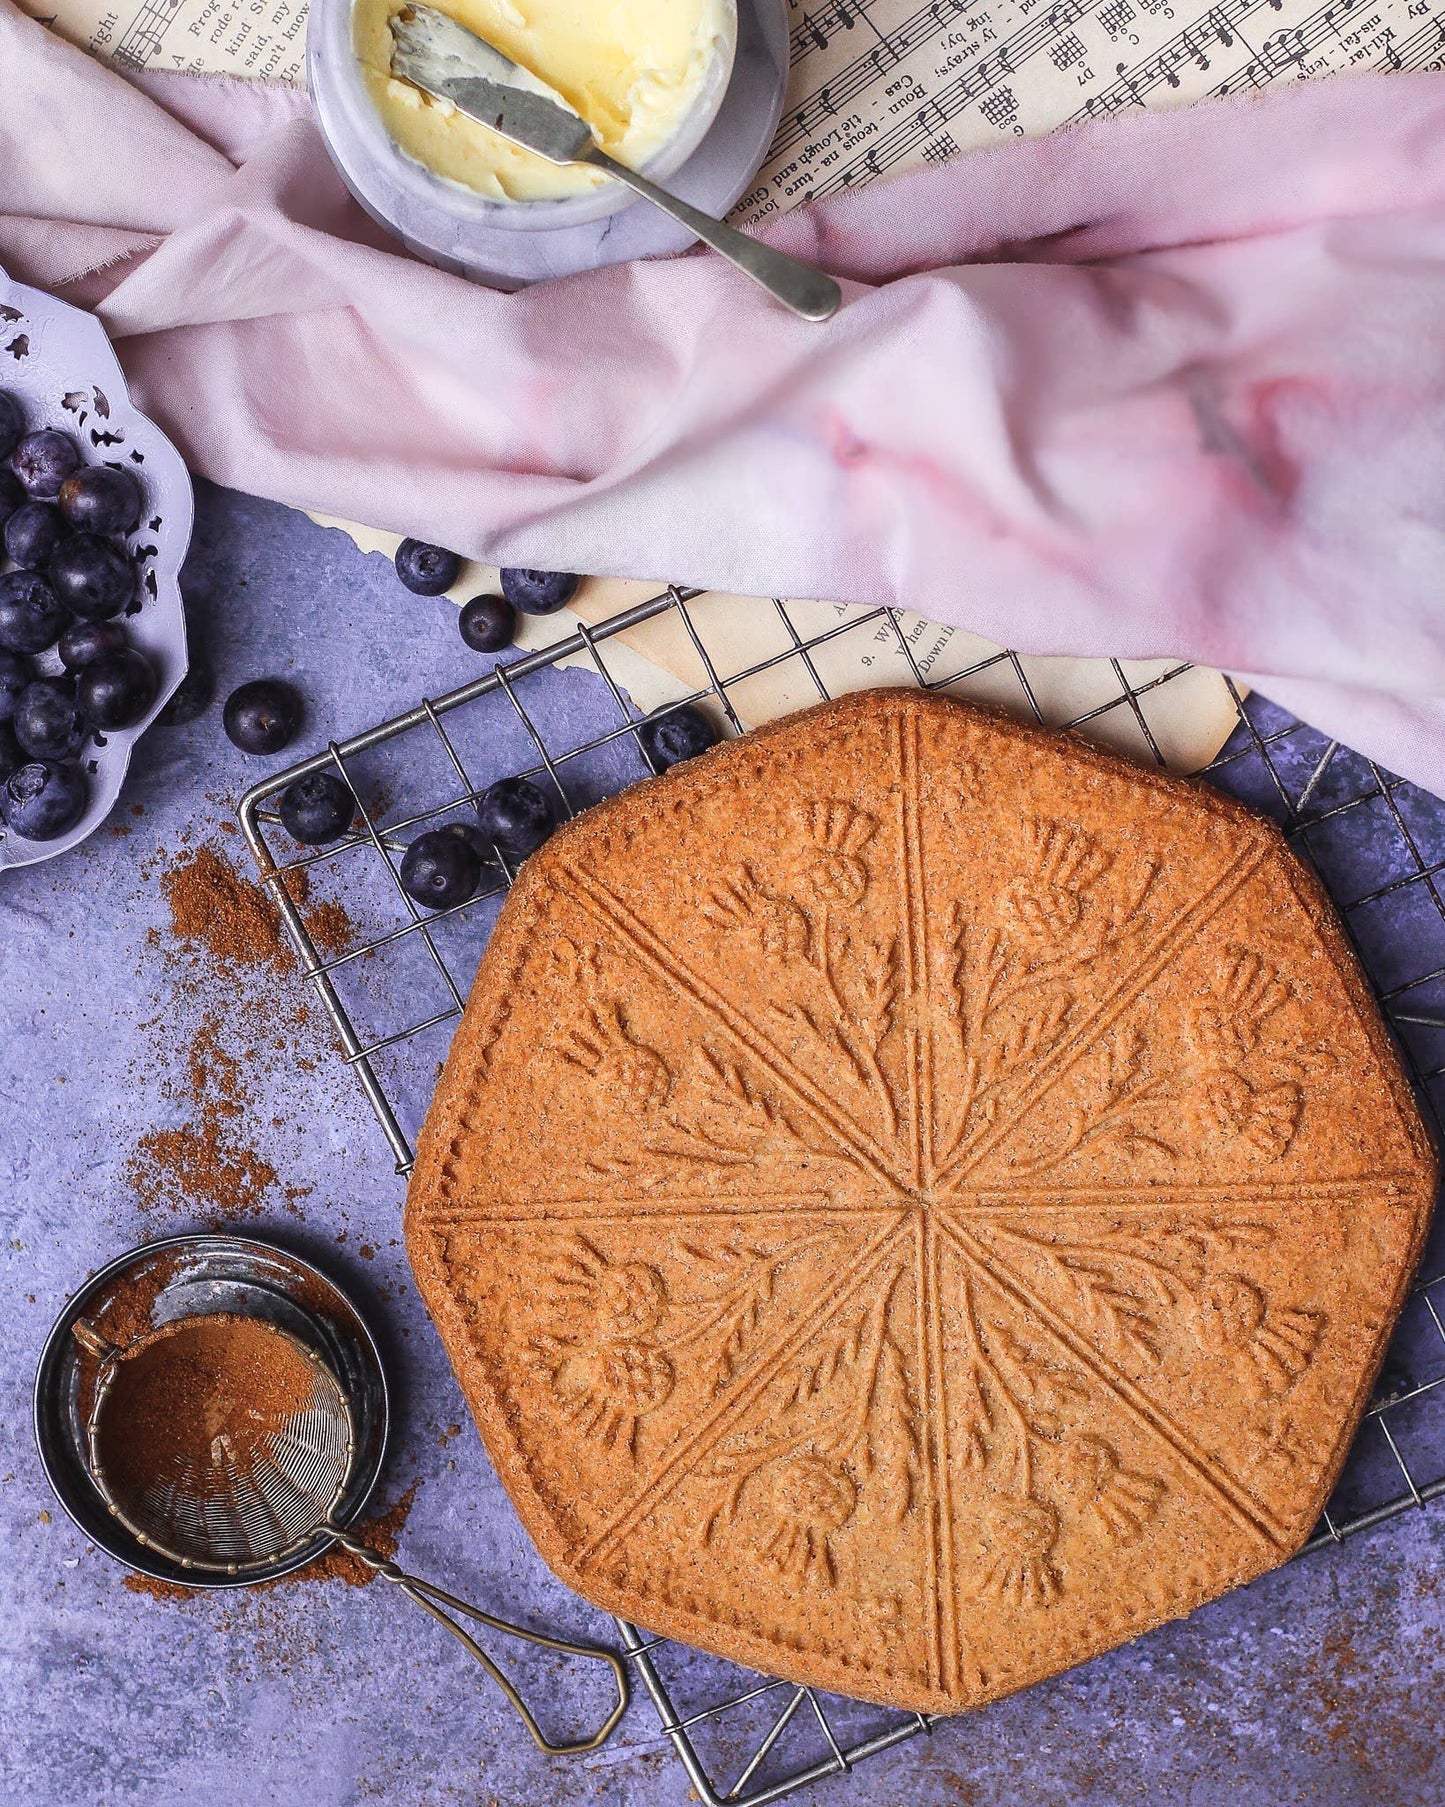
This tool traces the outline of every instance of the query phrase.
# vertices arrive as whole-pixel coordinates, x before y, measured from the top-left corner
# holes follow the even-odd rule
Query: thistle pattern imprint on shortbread
[[[920,1682],[957,1697],[980,1672],[959,1613],[968,1596],[1026,1615],[1048,1613],[1105,1552],[1149,1540],[1185,1499],[1204,1499],[1246,1545],[1278,1552],[1294,1535],[1269,1487],[1320,1472],[1329,1455],[1300,1432],[1289,1405],[1326,1345],[1331,1315],[1275,1255],[1303,1211],[1331,1220],[1364,1197],[1389,1196],[1401,1175],[1283,1176],[1308,1111],[1307,1066],[1332,1056],[1298,1042],[1294,985],[1270,954],[1227,936],[1167,1041],[1141,999],[1251,884],[1266,855],[1260,838],[1242,834],[1187,896],[1170,896],[1167,847],[1140,835],[1111,846],[1081,824],[1025,815],[1009,882],[931,912],[918,722],[890,723],[891,800],[865,808],[829,796],[777,808],[775,843],[702,874],[694,935],[664,938],[597,873],[566,866],[551,881],[569,905],[556,1019],[543,1055],[626,1134],[599,1135],[548,1195],[449,1213],[449,1221],[533,1222],[546,1239],[540,1317],[527,1358],[558,1422],[622,1465],[614,1498],[578,1545],[579,1572],[615,1574],[636,1528],[676,1509],[695,1548],[778,1576],[794,1598],[837,1599],[898,1636],[921,1625]],[[1237,1389],[1251,1456],[1238,1460],[1174,1405],[1200,1377]],[[866,1569],[879,1536],[913,1552],[914,1578],[900,1594],[870,1595]],[[609,1238],[630,1222],[664,1229],[655,1259],[612,1259]],[[976,769],[935,774],[935,794],[962,810],[978,795]],[[1186,1150],[1208,1179],[1178,1174]]]

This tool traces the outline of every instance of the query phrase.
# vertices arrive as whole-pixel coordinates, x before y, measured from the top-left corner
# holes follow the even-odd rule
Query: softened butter
[[[439,0],[441,9],[562,95],[590,125],[604,150],[632,168],[644,168],[676,137],[731,34],[731,16],[726,0]],[[390,135],[403,150],[438,175],[493,199],[523,201],[560,199],[588,192],[606,178],[580,167],[558,167],[518,147],[390,74],[391,22],[406,0],[355,0],[352,40],[371,94]]]

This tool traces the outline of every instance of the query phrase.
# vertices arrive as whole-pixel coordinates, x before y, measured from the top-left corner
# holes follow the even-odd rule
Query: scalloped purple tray
[[[86,461],[124,465],[140,480],[144,496],[143,521],[127,542],[142,570],[137,599],[123,620],[130,637],[156,668],[159,683],[153,706],[135,727],[97,737],[81,756],[92,777],[90,801],[82,817],[67,834],[45,843],[24,839],[0,828],[0,870],[36,863],[62,853],[82,841],[106,818],[117,800],[134,745],[180,684],[188,665],[185,624],[178,578],[189,542],[193,516],[192,486],[182,458],[158,428],[133,406],[123,372],[100,323],[91,314],[14,281],[0,269],[0,386],[21,398],[30,428],[55,427],[69,432],[81,443]],[[54,648],[35,659],[36,668],[47,675],[62,669]]]

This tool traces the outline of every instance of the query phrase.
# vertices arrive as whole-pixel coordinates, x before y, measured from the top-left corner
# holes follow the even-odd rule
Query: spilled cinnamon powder
[[[161,886],[170,909],[172,932],[178,940],[205,948],[217,960],[233,965],[286,967],[292,958],[282,943],[279,910],[258,884],[242,877],[217,850],[205,845],[180,859],[162,875]]]
[[[244,1141],[241,1128],[252,1100],[249,1079],[258,1069],[263,1047],[308,1066],[287,1035],[279,1036],[273,986],[296,971],[296,962],[284,938],[279,908],[265,887],[243,876],[216,845],[204,844],[180,855],[160,876],[171,919],[166,959],[180,969],[187,995],[204,1010],[182,1055],[187,1074],[187,1121],[150,1130],[139,1137],[127,1163],[128,1181],[140,1207],[154,1214],[201,1209],[214,1220],[257,1215],[277,1193],[293,1209],[311,1188],[280,1185],[274,1164]],[[305,920],[317,947],[325,954],[339,953],[354,940],[354,927],[342,904],[326,900],[306,910]],[[300,909],[309,904],[311,888],[306,870],[286,874],[286,892]]]

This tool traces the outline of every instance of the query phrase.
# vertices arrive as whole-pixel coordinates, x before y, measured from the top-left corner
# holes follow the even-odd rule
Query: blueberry
[[[437,910],[464,903],[476,893],[481,880],[482,860],[476,849],[467,839],[447,828],[424,832],[409,845],[403,857],[400,870],[401,883],[409,896],[426,907]]]
[[[90,620],[106,619],[119,613],[136,596],[136,566],[128,554],[114,543],[93,533],[74,533],[52,556],[45,571],[59,599],[75,614]]]
[[[431,596],[447,591],[458,577],[462,561],[455,552],[408,537],[402,541],[394,556],[395,569],[400,580],[407,589],[415,594]]]
[[[79,621],[69,626],[60,637],[58,651],[62,664],[68,672],[75,673],[99,657],[125,650],[129,643],[124,627],[118,621]]]
[[[154,700],[157,684],[154,668],[142,653],[130,648],[104,653],[84,665],[75,681],[77,703],[84,717],[98,729],[113,731],[131,726],[143,716]]]
[[[8,468],[0,467],[0,525],[7,521],[10,516],[26,499],[26,493],[16,477]]]
[[[41,761],[24,764],[11,773],[0,788],[0,814],[11,831],[20,837],[33,840],[49,840],[63,835],[83,815],[88,796],[88,781],[81,766]]]
[[[194,659],[180,684],[156,717],[156,726],[172,727],[185,725],[197,719],[206,711],[214,697],[215,683],[214,671],[203,659]]]
[[[479,798],[476,806],[480,829],[497,847],[510,854],[524,856],[542,844],[552,831],[554,824],[551,808],[545,795],[524,777],[511,777],[494,782]]]
[[[321,845],[335,840],[345,833],[356,811],[356,801],[350,786],[334,772],[321,770],[294,780],[282,793],[279,800],[279,813],[283,825],[296,841],[309,845]]]
[[[27,659],[15,653],[0,651],[0,724],[9,724],[13,718],[16,701],[20,693],[32,681],[34,674]]]
[[[289,744],[299,726],[302,712],[300,696],[288,685],[275,679],[258,679],[243,684],[231,692],[224,705],[223,724],[228,738],[244,752],[261,755],[274,754]]]
[[[69,534],[69,527],[55,504],[42,501],[24,501],[9,517],[4,526],[4,543],[7,554],[19,567],[41,572]]]
[[[502,569],[500,576],[503,595],[514,608],[526,614],[543,615],[555,612],[572,599],[580,584],[580,576],[573,574],[521,569]]]
[[[35,573],[20,570],[0,577],[0,648],[18,653],[38,653],[56,642],[69,619],[67,612],[47,582]]]
[[[32,681],[17,697],[12,723],[17,740],[31,759],[53,761],[73,759],[85,744],[89,734],[89,727],[77,701],[74,682],[70,678],[42,677]]]
[[[22,438],[24,431],[24,418],[23,411],[16,397],[7,391],[0,391],[0,458],[8,457]]]
[[[464,605],[459,614],[459,631],[464,642],[475,651],[489,653],[501,651],[512,644],[516,626],[515,610],[503,596],[491,594],[484,594],[473,598]]]
[[[140,487],[134,476],[123,468],[99,465],[81,468],[66,478],[59,491],[59,507],[65,518],[74,528],[97,533],[123,535],[133,530],[139,522],[142,503]]]
[[[11,453],[11,468],[31,497],[53,501],[59,494],[64,481],[81,465],[80,451],[70,435],[53,429],[41,429],[20,439]]]
[[[438,832],[447,833],[459,837],[477,853],[479,860],[485,865],[493,862],[493,845],[481,832],[480,828],[473,823],[462,821],[447,823]]]
[[[15,770],[28,761],[28,757],[21,748],[10,725],[6,723],[0,723],[0,785]]]
[[[658,770],[663,771],[705,751],[720,739],[719,731],[705,714],[691,705],[683,704],[659,717],[644,722],[638,729],[639,738]]]

